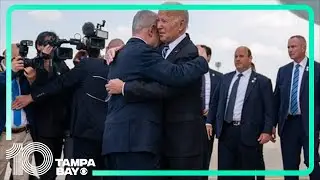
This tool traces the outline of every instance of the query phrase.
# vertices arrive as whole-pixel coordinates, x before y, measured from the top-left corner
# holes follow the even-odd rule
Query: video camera
[[[83,43],[76,47],[78,48],[75,49],[80,50],[87,50],[87,51],[91,49],[100,50],[105,48],[105,42],[108,38],[108,31],[105,31],[101,29],[101,28],[105,26],[106,21],[104,20],[103,19],[102,24],[97,23],[96,29],[92,22],[86,22],[82,27],[82,31],[85,36],[83,39]]]
[[[53,47],[54,47],[53,53],[52,60],[56,62],[60,62],[67,59],[72,59],[73,57],[73,49],[71,48],[61,47],[61,45],[67,43],[73,45],[77,45],[81,44],[81,40],[79,39],[72,39],[68,40],[64,39],[52,39],[44,42],[44,46],[49,45]],[[33,41],[31,40],[21,40],[19,46],[19,54],[23,59],[24,63],[24,67],[31,67],[35,69],[39,69],[43,68],[44,63],[44,59],[47,58],[48,55],[40,53],[39,55],[32,59],[26,58],[27,54],[28,54],[29,46],[33,46]]]

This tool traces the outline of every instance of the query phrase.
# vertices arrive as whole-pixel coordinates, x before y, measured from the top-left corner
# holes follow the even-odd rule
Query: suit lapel
[[[190,38],[188,34],[186,34],[186,37],[172,50],[166,59],[172,62],[173,63],[178,59],[174,57],[180,52],[180,51],[190,40]]]
[[[256,83],[257,79],[256,75],[257,76],[256,72],[252,71],[251,75],[250,76],[246,92],[244,100],[244,102],[247,100],[250,94]]]
[[[309,85],[305,83],[309,82],[308,81],[309,73],[309,58],[306,65],[306,66],[303,72],[303,75],[301,85],[300,96],[299,96],[301,99],[304,89],[305,91],[305,87]]]

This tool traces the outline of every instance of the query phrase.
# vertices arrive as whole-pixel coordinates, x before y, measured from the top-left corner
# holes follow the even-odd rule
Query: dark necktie
[[[226,113],[225,117],[225,121],[229,123],[231,123],[233,120],[233,113],[236,99],[237,95],[237,91],[239,84],[240,78],[244,75],[242,74],[238,74],[238,77],[234,83],[231,91],[229,99]]]
[[[169,46],[167,45],[166,44],[163,48],[162,52],[162,56],[165,60],[166,59],[166,55],[168,50],[169,50]]]

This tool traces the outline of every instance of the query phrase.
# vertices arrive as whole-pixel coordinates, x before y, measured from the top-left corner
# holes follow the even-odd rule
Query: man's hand
[[[108,49],[106,53],[105,54],[105,60],[106,60],[108,65],[112,63],[115,56],[118,51],[123,48],[124,45],[122,45],[120,46]]]
[[[122,90],[125,83],[122,80],[118,79],[113,79],[109,81],[108,84],[105,85],[106,89],[107,90],[109,94],[122,94]]]
[[[74,62],[79,63],[82,57],[88,57],[88,54],[86,50],[79,50],[76,54],[74,58],[73,59]]]
[[[15,110],[21,109],[25,107],[31,103],[33,102],[33,100],[30,94],[28,95],[23,95],[16,97],[15,101],[13,102],[12,103],[12,109]]]
[[[19,56],[15,57],[12,61],[12,70],[13,72],[17,72],[24,69],[24,61],[23,61],[21,56]]]
[[[47,55],[51,55],[53,48],[52,46],[48,45],[47,45],[43,48],[42,53],[43,53]]]
[[[35,81],[36,77],[36,70],[31,67],[26,67],[28,68],[24,68],[24,75],[27,79],[29,82],[29,84],[31,84]]]
[[[207,61],[208,57],[208,56],[206,52],[205,48],[202,47],[198,47],[198,52],[199,56],[201,56],[205,58]]]
[[[203,112],[203,116],[207,116],[209,111],[208,109],[204,109]]]
[[[276,129],[274,126],[272,132],[271,142],[275,143],[276,141]]]
[[[261,133],[260,138],[259,136],[258,141],[261,143],[259,144],[264,144],[270,141],[271,139],[271,135],[267,133]]]
[[[206,127],[208,138],[210,141],[212,137],[213,139],[212,135],[213,137],[212,133],[213,135],[213,129],[211,124],[206,124]]]

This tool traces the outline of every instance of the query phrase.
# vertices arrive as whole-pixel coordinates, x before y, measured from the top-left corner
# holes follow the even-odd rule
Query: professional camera
[[[98,23],[95,29],[94,24],[90,22],[86,22],[82,27],[82,31],[85,36],[82,44],[79,44],[76,49],[79,50],[88,50],[93,49],[100,50],[105,48],[105,42],[108,38],[108,31],[105,31],[101,29],[101,28],[105,26],[105,20],[103,20],[101,25]]]
[[[24,62],[24,67],[31,67],[35,69],[38,68],[43,68],[43,62],[42,58],[38,56],[34,58],[31,59],[27,58],[28,50],[29,50],[29,46],[33,46],[33,41],[31,40],[21,40],[19,46],[19,54]]]

